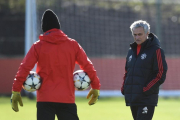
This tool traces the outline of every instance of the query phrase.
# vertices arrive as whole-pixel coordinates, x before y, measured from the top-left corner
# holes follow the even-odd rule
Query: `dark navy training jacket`
[[[143,43],[141,45],[141,49],[138,55],[137,54],[137,45],[134,41],[134,43],[130,44],[130,48],[127,55],[126,60],[124,80],[121,90],[122,93],[125,97],[125,101],[127,106],[146,105],[148,105],[157,106],[158,100],[159,86],[165,81],[167,69],[167,64],[166,62],[164,53],[160,46],[160,43],[157,37],[152,33],[150,33],[147,40]]]

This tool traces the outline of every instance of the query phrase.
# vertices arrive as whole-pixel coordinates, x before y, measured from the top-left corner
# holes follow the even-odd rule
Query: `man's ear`
[[[147,40],[150,33],[148,31],[147,34],[146,33],[147,36]]]

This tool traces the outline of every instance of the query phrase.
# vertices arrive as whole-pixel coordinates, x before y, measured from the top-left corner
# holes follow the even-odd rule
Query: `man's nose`
[[[138,35],[134,38],[139,39],[139,36]]]

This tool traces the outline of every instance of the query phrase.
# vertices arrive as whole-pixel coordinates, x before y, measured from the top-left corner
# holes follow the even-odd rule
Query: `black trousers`
[[[155,106],[130,106],[133,118],[135,119],[133,120],[152,120],[154,114]]]
[[[61,103],[45,102],[37,102],[37,120],[55,120],[55,115],[57,115],[58,120],[79,120],[77,113],[77,108],[75,103]]]

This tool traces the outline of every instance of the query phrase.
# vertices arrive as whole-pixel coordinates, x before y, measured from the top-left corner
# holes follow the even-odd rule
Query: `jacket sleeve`
[[[87,56],[85,52],[81,46],[76,42],[76,51],[77,49],[76,58],[76,62],[80,67],[80,68],[86,72],[90,78],[91,80],[91,85],[92,89],[100,89],[100,82],[98,76],[97,78],[96,70],[95,70],[93,65],[89,58]]]
[[[124,85],[127,74],[127,64],[126,66],[127,62],[127,60],[125,66],[125,71],[123,79],[123,81],[121,89],[121,92],[124,96]]]
[[[24,82],[26,79],[26,78],[31,70],[32,70],[36,63],[37,63],[38,57],[37,53],[35,49],[35,45],[32,45],[32,46],[25,57],[21,63],[17,73],[14,80],[12,88],[12,91],[20,92],[22,88],[22,86]]]
[[[154,63],[153,61],[153,73],[152,80],[148,83],[147,84],[143,89],[143,91],[145,95],[149,95],[153,93],[156,89],[159,89],[159,86],[163,83],[164,83],[166,76],[167,68],[167,64],[166,62],[164,53],[162,49],[157,49],[153,59]]]

